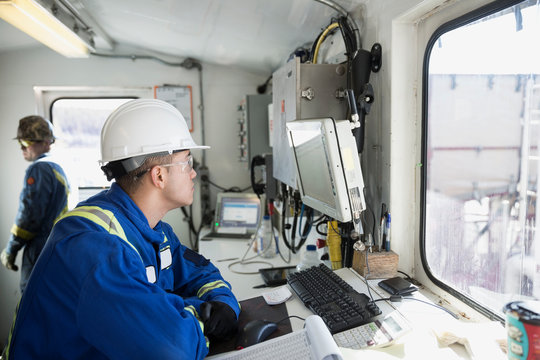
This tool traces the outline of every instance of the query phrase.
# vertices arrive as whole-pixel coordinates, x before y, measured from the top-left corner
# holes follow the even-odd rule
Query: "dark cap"
[[[35,115],[31,115],[23,118],[19,120],[19,125],[17,131],[17,136],[13,139],[21,139],[35,141],[49,141],[54,142],[55,138],[53,132],[52,124],[40,116]]]

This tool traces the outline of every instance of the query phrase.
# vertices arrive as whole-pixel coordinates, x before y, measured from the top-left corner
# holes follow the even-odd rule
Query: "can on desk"
[[[520,360],[531,359],[540,359],[540,301],[516,301],[507,304],[503,309],[506,316],[507,346],[508,346],[508,359]]]

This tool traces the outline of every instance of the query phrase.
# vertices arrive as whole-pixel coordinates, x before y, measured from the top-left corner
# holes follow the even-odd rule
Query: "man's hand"
[[[19,266],[15,265],[15,261],[17,253],[16,252],[10,253],[9,254],[5,248],[0,255],[0,259],[3,266],[10,270],[17,271],[18,271],[18,267]]]
[[[211,302],[206,302],[201,305],[201,317],[204,323],[205,335],[220,338],[226,337],[235,333],[237,328],[237,319],[236,314],[230,306],[222,302],[216,301],[209,301]]]

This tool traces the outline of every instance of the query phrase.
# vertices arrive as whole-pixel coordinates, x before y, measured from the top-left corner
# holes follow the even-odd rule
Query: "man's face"
[[[194,184],[194,179],[197,175],[195,171],[188,163],[190,156],[191,156],[189,150],[188,150],[173,154],[173,159],[170,164],[166,165],[168,173],[167,176],[168,180],[165,190],[165,198],[171,202],[171,209],[189,205],[193,202]]]
[[[31,162],[35,160],[42,154],[48,151],[50,146],[47,142],[43,141],[38,142],[34,142],[22,140],[19,140],[19,144],[20,144],[24,159]]]

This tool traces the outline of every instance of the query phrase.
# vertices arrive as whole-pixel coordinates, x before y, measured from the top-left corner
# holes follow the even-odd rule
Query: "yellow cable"
[[[338,225],[337,221],[328,221],[327,226],[327,237],[326,241],[329,251],[329,255],[333,270],[342,268],[341,240],[341,236],[339,234]]]
[[[313,58],[313,64],[317,64],[317,59],[320,46],[329,32],[337,27],[339,27],[339,25],[337,22],[330,24],[323,32],[319,38],[316,45]]]

